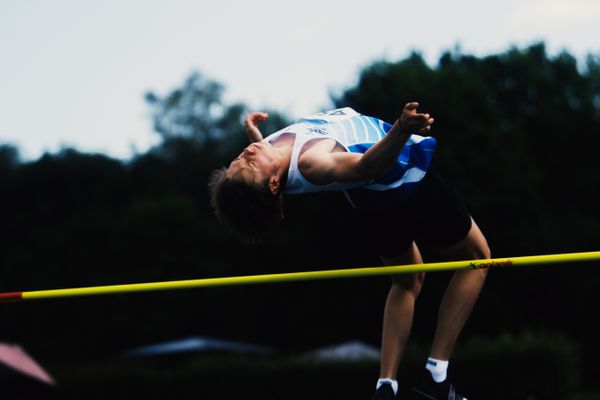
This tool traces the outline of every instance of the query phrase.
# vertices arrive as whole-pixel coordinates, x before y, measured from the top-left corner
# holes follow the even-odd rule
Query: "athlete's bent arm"
[[[245,130],[250,143],[258,142],[264,139],[257,125],[262,122],[268,118],[268,114],[263,112],[254,112],[245,116],[244,124]]]
[[[428,132],[433,121],[429,114],[416,113],[418,103],[412,102],[405,106],[400,117],[393,125],[385,136],[363,154],[355,153],[315,151],[306,153],[300,166],[305,177],[315,184],[326,184],[334,182],[351,182],[378,179],[384,175],[394,163],[412,132],[423,134]]]

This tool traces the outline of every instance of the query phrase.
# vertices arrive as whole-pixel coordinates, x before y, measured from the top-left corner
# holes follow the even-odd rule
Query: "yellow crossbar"
[[[590,252],[571,253],[476,260],[430,263],[407,265],[313,271],[259,275],[240,276],[157,282],[59,289],[17,292],[0,293],[0,303],[27,300],[69,297],[165,290],[187,289],[191,288],[287,282],[313,280],[389,275],[407,273],[443,271],[447,270],[504,268],[515,266],[526,266],[560,264],[600,260],[600,251]]]

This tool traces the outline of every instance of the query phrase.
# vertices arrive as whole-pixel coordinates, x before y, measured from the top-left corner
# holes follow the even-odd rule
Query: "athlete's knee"
[[[406,274],[391,275],[392,285],[397,289],[406,292],[411,292],[416,297],[418,296],[421,290],[425,276],[425,272],[420,272],[416,273]]]
[[[475,222],[476,221],[472,221],[472,232],[468,235],[472,237],[469,248],[472,253],[472,259],[491,259],[491,250],[487,241],[487,240]]]
[[[473,224],[471,230],[465,238],[457,243],[446,248],[438,249],[438,252],[443,256],[450,260],[464,260],[487,259],[491,259],[491,251],[486,239],[473,220]]]
[[[466,249],[465,259],[474,260],[491,259],[491,251],[489,246],[485,240],[480,241],[476,241],[470,246]],[[470,271],[472,276],[479,276],[483,280],[487,276],[488,270],[487,268],[479,268]]]
[[[485,281],[486,278],[489,270],[486,268],[477,268],[479,269],[474,269],[469,271],[469,274],[473,277],[479,278],[480,280]]]

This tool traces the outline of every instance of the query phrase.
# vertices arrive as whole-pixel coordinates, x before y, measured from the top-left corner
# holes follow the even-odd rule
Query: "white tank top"
[[[361,188],[377,191],[384,191],[398,189],[405,185],[418,183],[425,175],[436,147],[435,138],[416,135],[411,135],[394,164],[381,179],[367,181],[343,183],[336,182],[324,185],[313,184],[304,178],[298,168],[298,159],[304,144],[313,139],[320,138],[332,138],[347,151],[355,153],[364,153],[375,143],[379,141],[390,129],[391,125],[381,120],[371,117],[361,115],[351,108],[347,107],[302,117],[293,124],[266,137],[265,140],[272,142],[284,133],[294,133],[295,137],[287,180],[283,193],[288,194],[294,194],[330,190],[343,190],[348,193],[348,189]]]

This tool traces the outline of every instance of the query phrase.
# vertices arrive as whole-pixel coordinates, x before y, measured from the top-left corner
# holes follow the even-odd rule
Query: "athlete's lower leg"
[[[486,268],[477,270],[463,270],[455,272],[448,285],[440,305],[437,325],[430,356],[435,359],[448,361],[456,342],[474,306],[484,284],[487,272]],[[450,247],[440,251],[448,260],[488,259],[491,257],[489,248],[486,241],[478,227],[473,220],[471,229],[465,239]]]
[[[380,378],[396,379],[397,370],[408,340],[413,323],[414,305],[421,288],[425,274],[421,273],[396,275],[392,279],[392,285],[388,294],[384,310],[381,351]],[[384,258],[384,264],[389,265],[400,265],[419,264],[423,262],[419,251],[414,241],[408,251],[402,257]]]

